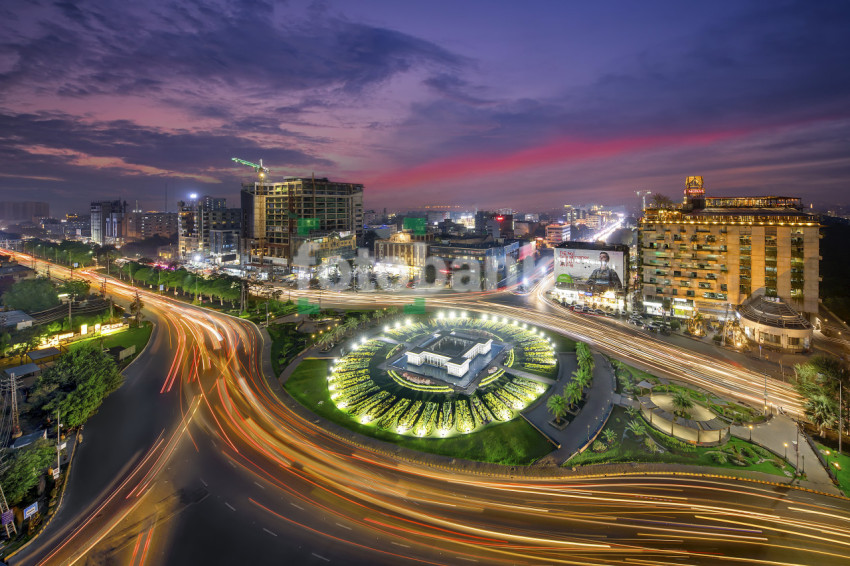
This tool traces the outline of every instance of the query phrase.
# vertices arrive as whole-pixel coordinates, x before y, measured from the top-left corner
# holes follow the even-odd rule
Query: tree
[[[673,393],[672,401],[676,414],[683,417],[687,417],[687,410],[693,407],[693,402],[685,392],[681,391],[677,391]]]
[[[824,429],[829,428],[835,425],[837,420],[837,403],[834,399],[823,393],[818,393],[805,400],[803,406],[806,415],[817,429],[820,436],[824,437]]]
[[[87,295],[90,289],[90,282],[80,279],[69,279],[60,284],[59,290],[73,298]]]
[[[566,400],[570,407],[576,406],[581,399],[583,392],[583,388],[577,381],[572,381],[564,388],[563,392],[563,396]]]
[[[561,423],[568,410],[567,401],[564,397],[553,394],[547,399],[546,406],[550,413],[555,419],[557,423]]]
[[[28,312],[37,312],[47,310],[60,304],[56,288],[50,280],[44,277],[38,277],[31,279],[24,279],[13,284],[9,290],[3,294],[3,302],[9,309],[22,310]]]
[[[673,202],[671,198],[665,195],[654,193],[651,201],[650,208],[670,208],[673,206]]]
[[[134,298],[130,305],[130,312],[134,318],[134,327],[139,327],[142,315],[142,309],[144,308],[144,304],[142,301],[138,291],[135,292]]]
[[[46,414],[54,415],[58,409],[66,426],[73,428],[81,425],[95,413],[107,395],[119,387],[123,379],[113,359],[107,354],[89,343],[59,357],[55,365],[47,370],[38,378],[31,397],[32,404]]]
[[[604,439],[607,444],[612,444],[616,437],[615,431],[609,428],[607,428],[603,431],[602,435]]]
[[[49,440],[40,439],[31,445],[15,451],[8,462],[8,466],[2,477],[2,483],[3,491],[9,505],[13,506],[21,503],[28,493],[38,482],[40,477],[46,468],[50,466],[55,460],[56,454],[55,449]]]

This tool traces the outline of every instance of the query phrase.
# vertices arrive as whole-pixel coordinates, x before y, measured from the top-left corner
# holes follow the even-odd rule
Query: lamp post
[[[752,442],[752,436],[753,426],[751,423],[749,426],[748,424],[749,432],[749,441]]]
[[[784,458],[787,462],[787,450],[788,444],[786,441],[784,444],[783,442],[785,452],[784,453]]]

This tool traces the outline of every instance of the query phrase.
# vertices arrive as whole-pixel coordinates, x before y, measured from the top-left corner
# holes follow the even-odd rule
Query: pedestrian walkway
[[[790,464],[806,473],[807,480],[799,483],[805,487],[833,494],[841,494],[840,490],[835,486],[826,471],[821,465],[818,458],[802,434],[798,434],[797,423],[785,415],[776,415],[765,424],[754,425],[752,431],[746,426],[733,426],[730,430],[733,435],[745,440],[750,440],[750,433],[753,442],[761,445],[780,457],[786,457]]]
[[[497,367],[510,373],[517,376],[547,385],[552,385],[556,383],[556,380],[548,378],[515,368],[502,365],[498,365]]]
[[[612,387],[613,371],[607,359],[598,353],[594,355],[595,364],[593,380],[587,394],[587,401],[577,415],[563,430],[559,430],[548,423],[553,419],[546,406],[546,399],[553,394],[561,394],[564,387],[568,384],[577,365],[575,354],[559,354],[560,371],[558,379],[541,401],[523,415],[540,430],[545,431],[548,436],[558,441],[560,447],[539,461],[540,465],[560,465],[586,444],[600,426],[608,408],[613,403],[613,391]]]

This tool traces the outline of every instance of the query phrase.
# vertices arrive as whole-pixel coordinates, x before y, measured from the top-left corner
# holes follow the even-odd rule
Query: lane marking
[[[301,510],[304,510],[304,508],[296,504],[291,502],[290,504],[295,507]]]
[[[346,525],[342,524],[338,522],[336,522],[336,525],[343,528],[350,530],[352,530],[352,528]]]
[[[235,512],[236,511],[235,507],[234,507],[227,502],[225,502],[225,505],[233,511]]]
[[[256,481],[254,481],[254,484],[261,488],[261,489],[265,489],[265,487]]]
[[[314,556],[318,558],[327,562],[330,562],[330,559],[324,557],[315,553],[310,553]]]
[[[266,528],[263,528],[264,531],[271,535],[275,537],[278,537],[278,535]]]
[[[410,548],[410,545],[403,544],[393,541],[389,541],[394,545],[406,548]]]

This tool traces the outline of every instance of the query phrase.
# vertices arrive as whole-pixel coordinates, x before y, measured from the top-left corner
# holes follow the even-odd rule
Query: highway
[[[56,519],[36,542],[10,561],[14,564],[233,564],[237,563],[348,564],[844,564],[850,551],[850,506],[846,500],[768,484],[703,477],[637,474],[603,478],[570,478],[559,470],[540,470],[535,477],[506,469],[502,474],[481,475],[401,460],[384,451],[355,446],[316,425],[316,419],[282,401],[262,372],[262,335],[254,324],[142,291],[147,316],[158,324],[147,351],[127,370],[127,382],[86,426],[85,437],[72,468],[66,501]],[[744,370],[731,369],[704,356],[667,351],[649,337],[619,332],[605,321],[586,319],[551,308],[537,289],[529,296],[543,311],[507,304],[525,298],[490,293],[429,297],[430,307],[497,312],[588,340],[603,351],[616,350],[619,357],[746,398],[760,398]],[[321,305],[405,304],[412,299],[388,294],[325,295]],[[110,279],[106,291],[126,301],[136,290]],[[778,400],[786,388],[778,382],[769,385]],[[795,398],[788,394],[786,408],[794,407]]]

